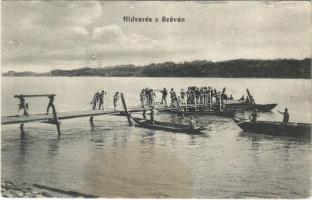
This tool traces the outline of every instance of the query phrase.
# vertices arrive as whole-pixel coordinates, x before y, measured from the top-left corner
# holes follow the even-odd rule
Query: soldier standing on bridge
[[[48,96],[49,100],[49,103],[47,107],[47,113],[45,114],[48,114],[50,109],[51,106],[52,108],[52,110],[54,105],[53,104],[54,100],[54,96],[56,95],[53,94],[51,95]]]
[[[17,96],[15,97],[19,98],[20,102],[18,110],[18,112],[23,109],[24,113],[23,114],[24,116],[28,116],[29,115],[27,111],[28,109],[28,105],[25,101],[25,99],[23,95],[19,95],[21,96]]]
[[[162,95],[162,104],[165,104],[167,107],[167,97],[168,93],[166,88],[165,88],[161,91]]]
[[[96,92],[91,102],[89,103],[94,106],[91,108],[94,110],[95,110],[97,105],[97,103],[99,99],[99,94],[101,93],[97,92]]]
[[[154,114],[154,105],[151,106],[150,116],[150,120],[153,125],[155,125]]]
[[[116,92],[113,98],[114,110],[115,111],[117,111],[117,105],[119,98],[119,92]]]
[[[106,95],[106,91],[104,90],[102,90],[100,94],[98,96],[99,105],[98,109],[101,110],[101,109],[104,110],[104,96]]]

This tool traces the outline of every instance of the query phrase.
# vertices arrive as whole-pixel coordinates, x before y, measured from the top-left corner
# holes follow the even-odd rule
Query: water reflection
[[[175,133],[131,127],[118,121],[98,122],[93,131],[89,127],[76,124],[76,128],[63,133],[64,138],[59,141],[55,139],[44,139],[38,140],[37,137],[45,137],[50,135],[49,130],[42,134],[38,133],[32,139],[26,131],[23,140],[17,139],[13,144],[4,154],[6,166],[16,166],[10,171],[6,167],[4,173],[10,177],[23,177],[27,180],[31,180],[27,174],[31,173],[33,181],[49,180],[57,187],[66,183],[70,189],[75,189],[85,193],[95,194],[104,197],[153,197],[157,196],[178,197],[207,197],[207,193],[216,197],[232,196],[236,194],[242,195],[245,191],[237,188],[243,186],[251,189],[247,196],[253,196],[267,193],[267,197],[273,197],[272,191],[277,189],[263,187],[264,182],[269,185],[275,184],[288,189],[292,186],[292,182],[305,181],[303,176],[283,183],[275,182],[283,177],[289,177],[280,173],[292,174],[285,166],[295,161],[308,165],[309,155],[305,143],[287,138],[241,132],[237,127],[222,131],[207,131],[201,135],[190,135],[182,133]],[[214,129],[233,124],[232,120],[212,118],[219,123],[211,123],[211,118],[206,118],[208,126]],[[67,178],[76,176],[70,182],[60,176],[52,177],[48,175],[42,176],[36,175],[36,171],[41,171],[48,174],[53,173],[58,169],[62,169]],[[43,168],[39,165],[35,165],[35,169],[29,169],[34,165],[30,163],[49,163],[49,167]],[[16,144],[20,145],[19,152],[9,153]],[[7,161],[11,157],[17,157],[18,154],[19,159],[11,164]],[[284,190],[276,193],[283,197]],[[256,191],[260,187],[264,188],[262,192]]]
[[[93,117],[90,117],[89,121],[90,123],[91,130],[94,131],[95,127],[94,120],[93,122]]]
[[[22,139],[19,141],[20,145],[19,151],[20,150],[21,159],[24,159],[26,155],[27,154],[31,144],[34,143],[29,139],[28,138],[28,133],[27,135],[24,131],[23,135],[23,139]]]
[[[19,138],[22,140],[26,140],[27,138],[27,137],[26,133],[23,129],[20,134],[21,137]]]
[[[122,146],[126,147],[125,146],[127,145],[128,141],[128,134],[130,133],[126,132],[123,132],[121,136],[121,142]]]
[[[48,153],[51,157],[52,158],[58,155],[59,146],[62,140],[56,139],[51,139],[53,140],[49,140],[48,143],[49,143],[48,146]]]
[[[189,139],[190,137],[190,139],[188,143],[190,145],[195,145],[196,143],[196,139],[195,141],[196,137],[194,135],[190,135]]]
[[[311,143],[310,139],[299,137],[298,137],[281,136],[281,135],[276,136],[265,134],[256,133],[250,132],[240,131],[242,132],[239,132],[239,137],[247,139],[251,141],[281,141],[294,143],[298,145],[303,144],[311,144]]]
[[[147,144],[145,143],[153,145],[155,144],[155,140],[154,133],[155,135],[155,130],[145,129],[147,130],[143,132],[142,130],[140,143],[143,144]]]
[[[102,146],[104,146],[106,142],[106,136],[107,138],[106,134],[101,131],[101,129],[97,129],[95,130],[91,130],[91,137],[90,141],[96,144],[94,145],[98,148],[102,148]]]

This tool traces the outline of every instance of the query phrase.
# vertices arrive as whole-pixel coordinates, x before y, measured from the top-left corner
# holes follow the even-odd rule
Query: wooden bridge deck
[[[90,117],[90,122],[92,126],[94,126],[93,121],[93,117],[96,116],[103,115],[120,113],[120,111],[106,110],[83,110],[77,111],[61,112],[57,112],[53,103],[53,98],[51,103],[51,97],[56,95],[49,96],[48,94],[43,94],[45,95],[17,95],[13,96],[21,99],[21,103],[23,98],[28,97],[39,97],[48,96],[50,99],[49,105],[52,104],[52,113],[50,114],[31,114],[27,116],[20,115],[8,116],[2,116],[1,119],[1,123],[2,125],[11,124],[20,124],[20,127],[21,133],[24,133],[24,123],[35,122],[43,122],[48,123],[55,124],[57,129],[58,134],[58,138],[60,138],[61,134],[60,124],[60,120],[76,118],[83,117]],[[122,93],[121,92],[121,96],[124,107],[125,112],[139,112],[144,110],[145,109],[138,108],[134,108],[127,110],[124,98]],[[129,123],[130,125],[129,115],[127,115]]]
[[[52,113],[48,114],[48,115],[44,113],[40,114],[31,114],[28,116],[17,115],[7,116],[2,116],[1,119],[1,123],[2,125],[11,124],[17,124],[33,122],[37,122],[44,121],[53,120],[53,115]],[[79,111],[78,111],[57,112],[58,120],[68,119],[84,117],[89,117],[94,116],[112,114],[116,114],[124,111],[102,110],[81,110]],[[140,112],[145,110],[140,108],[134,107],[130,108],[129,108],[128,112]],[[159,110],[168,109],[168,107],[160,106],[155,109]]]
[[[28,116],[15,115],[13,116],[2,116],[1,119],[1,124],[3,125],[7,124],[26,123],[30,122],[41,121],[52,120],[53,118],[53,114],[31,114]],[[66,119],[70,119],[74,118],[83,117],[102,115],[110,114],[119,113],[119,111],[112,111],[94,110],[84,110],[80,111],[76,111],[62,112],[58,112],[58,118],[59,120]]]

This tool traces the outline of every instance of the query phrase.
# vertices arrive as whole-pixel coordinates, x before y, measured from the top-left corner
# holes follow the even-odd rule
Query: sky
[[[116,2],[90,1],[2,1],[1,10],[2,19],[1,30],[1,67],[2,73],[9,70],[45,72],[55,69],[71,69],[83,67],[102,67],[126,64],[142,65],[169,61],[178,62],[197,60],[206,60],[217,61],[235,59],[261,59],[294,58],[299,59],[311,57],[311,3],[307,1],[297,1],[275,2],[266,1],[192,2],[188,1],[178,2],[152,2],[120,1]],[[123,22],[123,16],[160,18],[164,16],[169,17],[181,17],[186,20],[182,23],[143,22],[139,23]]]

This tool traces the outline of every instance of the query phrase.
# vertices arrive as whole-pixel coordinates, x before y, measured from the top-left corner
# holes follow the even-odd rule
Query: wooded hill
[[[153,63],[145,66],[123,65],[101,68],[92,68],[88,67],[71,70],[54,70],[50,72],[50,76],[100,76],[135,77],[133,76],[140,77],[214,77],[237,78],[305,78],[311,78],[311,58],[307,58],[302,60],[290,59],[262,60],[251,60],[241,59],[218,62],[214,62],[203,60],[179,63],[169,62],[159,63],[157,64]]]

